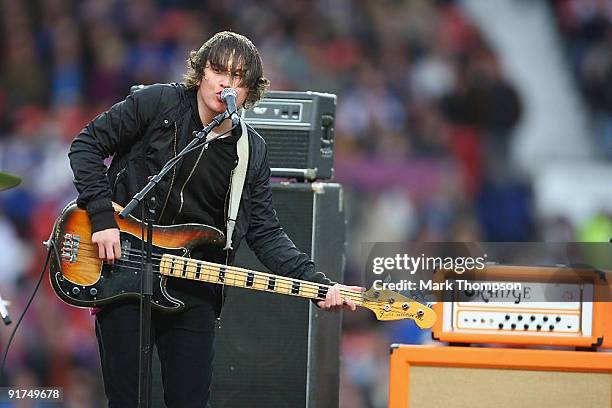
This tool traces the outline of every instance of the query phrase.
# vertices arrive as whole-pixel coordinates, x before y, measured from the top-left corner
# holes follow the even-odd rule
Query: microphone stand
[[[231,115],[227,111],[218,115],[199,132],[195,133],[194,137],[184,149],[166,163],[157,175],[151,176],[147,185],[135,195],[119,214],[120,219],[126,218],[140,202],[143,206],[143,216],[141,222],[147,222],[146,257],[141,261],[140,328],[139,382],[139,389],[138,408],[148,408],[151,403],[151,367],[152,363],[151,344],[151,309],[153,273],[152,253],[153,247],[153,225],[155,221],[155,197],[151,197],[148,214],[144,217],[144,198],[172,168],[178,164],[185,155],[200,145],[204,146],[208,144],[219,136],[208,139],[207,136],[213,128],[218,126]]]

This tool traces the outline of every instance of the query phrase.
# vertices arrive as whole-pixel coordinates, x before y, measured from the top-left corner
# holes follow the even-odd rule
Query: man
[[[237,106],[249,108],[262,97],[269,84],[263,73],[261,60],[257,49],[246,37],[230,32],[222,32],[215,35],[198,50],[190,52],[185,83],[148,86],[132,94],[89,123],[73,141],[69,155],[79,195],[76,203],[87,210],[92,224],[92,241],[98,245],[99,257],[110,263],[121,257],[119,234],[110,201],[124,205],[145,185],[149,176],[155,173],[193,138],[192,132],[200,130],[227,107],[220,97],[223,89],[233,87],[237,92]],[[276,273],[321,283],[332,284],[323,273],[315,272],[313,262],[293,245],[280,226],[271,202],[270,173],[264,140],[251,128],[238,125],[232,130],[231,120],[227,119],[213,131],[221,138],[189,154],[151,193],[156,197],[158,224],[203,223],[226,231],[228,197],[234,169],[238,162],[236,143],[242,137],[249,137],[249,162],[232,240],[234,249],[214,255],[194,252],[193,256],[230,264],[243,237],[265,266]],[[164,314],[153,312],[152,330],[161,362],[166,404],[169,408],[204,407],[208,399],[212,375],[214,322],[220,311],[220,286],[170,278],[168,287],[172,294],[185,302],[187,306],[180,314]],[[135,407],[138,394],[138,332],[139,302],[124,302],[105,307],[96,314],[96,333],[99,345],[105,388],[110,407]],[[317,302],[320,308],[334,310],[344,307],[354,310],[356,305],[349,299],[341,299],[340,290],[360,290],[335,283],[324,301]],[[108,171],[102,161],[112,155],[113,159]]]

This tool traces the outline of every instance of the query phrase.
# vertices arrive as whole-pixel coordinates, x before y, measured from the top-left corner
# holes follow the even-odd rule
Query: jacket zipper
[[[117,174],[114,181],[112,190],[115,191],[119,178],[127,169],[127,166],[126,166],[120,170]]]
[[[163,208],[162,209],[158,218],[158,220],[161,220],[166,208],[172,189],[176,174],[176,167],[177,166],[173,167],[173,171],[169,189],[168,190],[164,204]],[[177,153],[177,133],[178,131],[176,122],[174,122],[174,147],[173,145],[174,153],[174,157],[176,157]]]

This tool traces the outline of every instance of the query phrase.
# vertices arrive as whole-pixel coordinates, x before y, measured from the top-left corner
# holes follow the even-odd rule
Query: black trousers
[[[212,368],[214,353],[215,310],[211,302],[198,302],[179,313],[168,314],[152,311],[152,335],[156,344],[161,365],[165,404],[169,408],[204,408],[209,398],[212,379]],[[110,408],[128,408],[137,407],[139,370],[139,304],[138,301],[107,306],[96,315],[96,334],[99,347],[105,391]]]

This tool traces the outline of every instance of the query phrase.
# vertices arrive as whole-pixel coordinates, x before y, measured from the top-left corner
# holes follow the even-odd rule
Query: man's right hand
[[[115,259],[119,259],[121,256],[120,238],[119,229],[115,228],[110,228],[93,233],[91,238],[93,243],[98,245],[99,258],[105,260],[110,264],[113,264]]]

